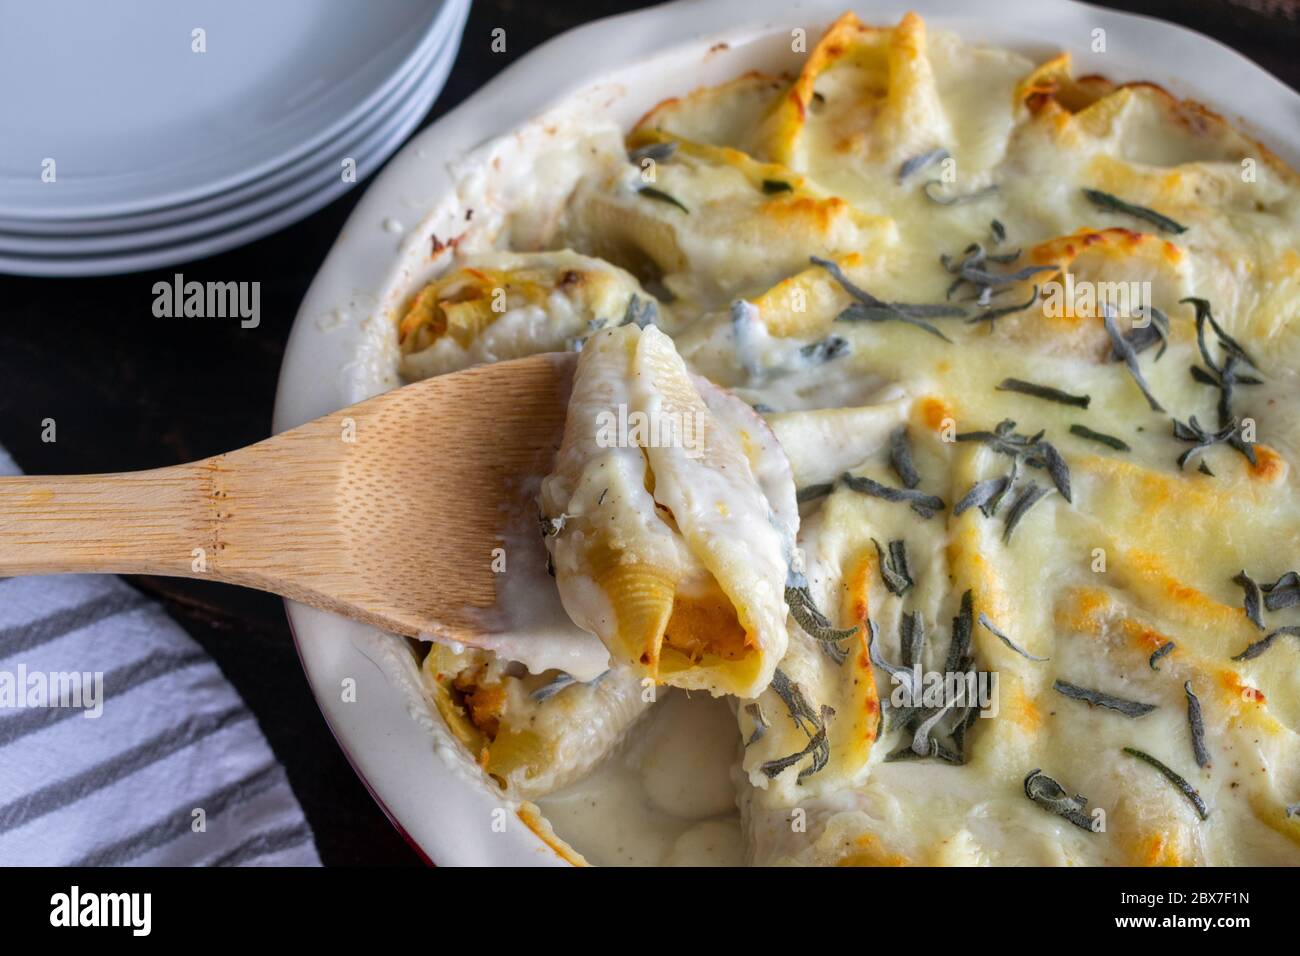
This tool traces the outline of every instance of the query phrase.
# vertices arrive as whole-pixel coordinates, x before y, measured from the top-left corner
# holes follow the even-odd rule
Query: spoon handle
[[[335,586],[346,572],[346,550],[334,509],[341,468],[338,432],[326,419],[238,451],[185,464],[137,472],[68,476],[21,476],[0,478],[0,576],[73,573],[149,574],[213,580],[266,590],[320,606],[337,607],[315,585]]]
[[[91,572],[188,575],[214,547],[213,520],[221,501],[213,496],[211,460],[133,473],[64,476],[23,476],[0,478],[0,576]]]

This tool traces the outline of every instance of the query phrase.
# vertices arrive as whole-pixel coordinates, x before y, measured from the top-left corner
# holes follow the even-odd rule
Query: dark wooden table
[[[155,272],[104,278],[65,280],[0,277],[0,441],[27,472],[78,473],[140,469],[188,461],[252,443],[267,436],[281,356],[294,315],[318,267],[365,187],[364,183],[320,212],[276,234],[229,253]],[[130,583],[159,599],[178,622],[211,654],[250,706],[287,773],[317,837],[321,858],[328,864],[415,864],[419,859],[395,832],[351,771],[319,713],[297,660],[280,600],[269,595],[199,582],[137,576]],[[650,4],[609,0],[569,0],[562,4],[523,0],[476,0],[456,63],[446,87],[424,122],[429,124],[470,95],[494,74],[545,39],[588,20]],[[1210,34],[1260,63],[1293,87],[1300,88],[1296,0],[1132,0],[1105,4],[1179,22]],[[262,323],[255,329],[241,329],[237,320],[154,318],[152,284],[178,271],[191,280],[260,281]],[[491,52],[492,31],[499,26],[507,31],[507,52]],[[57,421],[57,443],[42,442],[42,419]]]

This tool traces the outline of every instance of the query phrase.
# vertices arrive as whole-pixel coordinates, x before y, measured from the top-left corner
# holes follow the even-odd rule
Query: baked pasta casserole
[[[1300,458],[1300,179],[1265,147],[1210,110],[1150,84],[1076,75],[1066,54],[1036,64],[1015,53],[970,45],[909,15],[893,26],[867,26],[849,12],[814,39],[796,75],[748,74],[659,103],[629,130],[587,130],[559,200],[542,210],[515,189],[499,230],[437,245],[433,270],[394,317],[405,380],[546,351],[579,352],[568,419],[551,473],[539,479],[529,542],[550,564],[539,583],[584,651],[565,667],[521,653],[435,641],[421,645],[423,691],[485,781],[571,859],[602,863],[1215,865],[1300,863],[1300,484],[1291,469]]]

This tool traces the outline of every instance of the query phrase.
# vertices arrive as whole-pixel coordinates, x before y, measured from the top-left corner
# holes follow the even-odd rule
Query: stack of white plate
[[[129,3],[71,0],[51,4],[0,0],[0,223],[0,272],[48,276],[100,275],[149,269],[207,256],[251,241],[307,216],[376,171],[428,111],[451,70],[469,8],[469,0],[384,0],[376,3],[327,0],[135,0]]]

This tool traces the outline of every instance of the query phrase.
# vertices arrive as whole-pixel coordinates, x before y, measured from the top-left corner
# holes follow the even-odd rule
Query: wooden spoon
[[[214,580],[265,590],[411,637],[436,632],[467,643],[491,628],[498,576],[492,572],[493,549],[502,547],[506,523],[526,508],[536,521],[536,508],[524,485],[547,472],[560,441],[576,355],[550,354],[483,366],[430,379],[383,394],[245,448],[188,464],[138,472],[76,476],[24,476],[0,478],[0,576],[89,572],[162,575]]]

